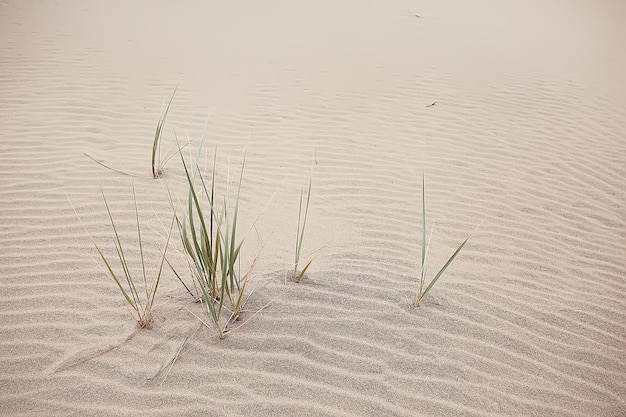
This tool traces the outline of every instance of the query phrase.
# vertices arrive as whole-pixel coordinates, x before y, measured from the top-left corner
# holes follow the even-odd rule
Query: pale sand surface
[[[283,416],[622,416],[626,415],[626,77],[626,7],[623,1],[379,1],[292,1],[124,2],[79,1],[0,3],[0,416]],[[177,196],[185,194],[181,161],[170,160],[160,181],[149,178],[152,137],[163,101],[179,85],[165,130],[164,147],[174,146],[173,127],[181,138],[199,136],[208,119],[206,149],[218,148],[218,176],[226,178],[247,145],[247,163],[241,201],[242,229],[247,227],[276,192],[249,239],[244,264],[255,255],[259,242],[267,241],[253,275],[256,288],[245,315],[273,303],[222,342],[189,312],[205,317],[200,306],[191,302],[169,269],[157,298],[158,315],[153,330],[137,332],[125,304],[70,207],[70,200],[100,244],[112,254],[113,243],[99,186],[103,187],[130,253],[136,246],[131,184],[135,186],[145,232],[148,267],[157,264],[163,226],[172,217],[164,184]],[[419,267],[421,174],[426,171],[428,219],[435,226],[429,252],[430,276],[479,223],[471,241],[419,309],[410,308]],[[302,284],[286,283],[283,277],[292,260],[299,190],[308,180],[310,161],[315,153],[314,186],[304,256],[323,247]],[[92,162],[85,154],[134,176],[126,177]]]

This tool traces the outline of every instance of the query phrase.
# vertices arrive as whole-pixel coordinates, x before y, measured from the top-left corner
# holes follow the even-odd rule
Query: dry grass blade
[[[83,154],[94,162],[108,169],[123,175],[132,177],[136,177],[138,176],[116,169],[103,163],[104,162],[99,161],[90,155],[84,152],[83,153]]]

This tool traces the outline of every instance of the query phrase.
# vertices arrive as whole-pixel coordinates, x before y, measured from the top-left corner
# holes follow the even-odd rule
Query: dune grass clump
[[[221,205],[216,201],[215,188],[215,155],[209,185],[200,171],[196,160],[190,168],[180,153],[187,181],[188,193],[186,208],[181,215],[176,217],[183,246],[194,277],[193,285],[188,285],[176,274],[190,294],[205,305],[210,319],[222,340],[231,329],[234,322],[238,320],[245,304],[244,296],[251,272],[241,274],[239,266],[241,249],[245,238],[238,241],[237,234],[240,194],[245,164],[245,155],[241,165],[234,206],[230,205],[228,200],[229,194],[228,189]]]
[[[139,253],[141,260],[142,282],[138,289],[137,280],[133,276],[128,262],[107,200],[103,191],[102,195],[110,222],[115,236],[114,242],[117,254],[117,268],[113,268],[116,262],[109,260],[81,220],[81,222],[105,265],[109,274],[119,289],[131,309],[131,313],[140,328],[150,329],[154,318],[153,311],[154,303],[162,272],[174,222],[171,224],[154,279],[149,283],[147,277],[142,238],[134,186],[133,187],[133,194],[137,227]],[[115,273],[116,269],[121,269],[122,273]],[[143,291],[140,290],[143,285]]]
[[[304,276],[305,273],[313,261],[312,257],[300,271],[298,270],[306,225],[308,214],[312,185],[312,176],[311,174],[309,181],[308,189],[306,195],[306,200],[303,208],[304,194],[304,190],[301,188],[300,198],[297,229],[295,247],[295,254],[293,276],[294,282],[300,282]]]
[[[426,214],[425,191],[425,180],[423,176],[422,189],[422,233],[421,256],[421,265],[418,289],[417,288],[414,304],[415,307],[419,307],[421,302],[440,278],[448,267],[466,244],[471,236],[471,234],[463,241],[439,271],[435,275],[428,285],[424,287],[426,276],[426,270],[425,266],[427,250],[426,233]]]
[[[157,125],[153,142],[151,159],[152,171],[152,175],[155,180],[161,177],[163,173],[163,168],[165,163],[161,158],[160,152],[161,144],[161,139],[165,123],[169,109],[177,89],[176,87],[163,113],[159,119]],[[157,158],[157,153],[158,155],[158,161]]]

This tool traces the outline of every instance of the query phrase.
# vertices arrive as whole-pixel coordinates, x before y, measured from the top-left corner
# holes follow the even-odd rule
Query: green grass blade
[[[200,222],[200,226],[205,236],[207,232],[206,226],[199,199],[195,190],[194,182],[185,161],[181,151],[180,153],[189,188],[188,203],[188,216],[190,229],[192,236],[193,249],[194,249],[198,259],[202,264],[203,271],[210,270],[209,266],[204,264],[205,259],[202,255],[201,245],[198,240],[193,219],[194,218],[193,211],[194,206]]]
[[[421,274],[423,278],[424,265],[425,263],[426,247],[426,216],[425,193],[425,179],[423,175],[422,194],[422,237],[421,260],[421,269],[422,273]]]
[[[127,302],[137,313],[139,316],[139,311],[135,302],[131,298],[119,279],[108,260],[98,245],[93,237],[89,232],[70,200],[70,204],[72,208],[83,228],[89,237],[96,250],[103,261],[108,270],[109,274],[120,290],[122,294]]]
[[[300,244],[300,234],[301,222],[302,212],[303,194],[303,190],[301,187],[298,215],[297,231],[296,236],[295,252],[294,269],[294,273],[297,272],[297,268],[299,263],[300,251],[299,252]]]
[[[115,244],[119,259],[125,275],[130,290],[130,294],[134,300],[133,304],[139,311],[142,307],[139,299],[137,291],[124,254],[122,244],[113,219],[112,214],[104,193],[101,188],[101,191],[105,205],[115,236]]]
[[[418,301],[422,299],[426,296],[429,291],[456,257],[468,241],[471,235],[466,238],[444,265],[435,276],[420,296]]]
[[[312,184],[312,177],[311,175],[308,187],[307,196],[302,224],[299,237],[298,242],[297,256],[299,261],[305,232],[308,213],[310,201]]]
[[[171,104],[177,89],[176,87],[173,93],[163,114],[160,118],[157,124],[154,141],[153,140],[152,156],[151,160],[153,177],[155,179],[159,177],[159,171],[156,164],[156,160],[157,150],[160,149],[160,143],[162,132],[167,116]]]
[[[231,289],[234,289],[236,281],[237,288],[239,284],[235,278],[235,265],[238,255],[238,250],[236,251],[236,235],[238,215],[240,196],[246,159],[246,154],[244,152],[239,181],[234,211],[233,213],[232,232],[231,230],[232,235],[230,241],[229,265],[229,269],[231,281]],[[237,246],[241,247],[241,243]]]
[[[299,205],[298,216],[298,221],[296,239],[296,244],[294,260],[294,274],[296,274],[298,270],[298,267],[301,255],[301,251],[305,232],[311,195],[312,183],[312,166],[310,175],[307,193],[306,202],[304,205],[304,212],[303,209],[303,203],[304,197],[303,190],[301,189]],[[300,281],[297,278],[296,281]]]
[[[139,310],[137,304],[130,297],[115,273],[107,259],[99,247],[92,238],[92,242],[106,266],[112,278],[117,285],[126,300],[131,307],[139,314]]]
[[[137,205],[135,189],[134,184],[132,186],[134,202],[136,218],[139,247],[141,260],[142,269],[144,285],[144,289],[146,293],[146,299],[149,300],[149,294],[146,275],[145,262],[141,235],[141,231]]]
[[[156,296],[157,289],[159,285],[164,263],[165,263],[166,256],[169,245],[172,232],[174,224],[175,218],[173,218],[171,223],[166,242],[164,248],[157,275],[150,289],[149,295],[147,299],[146,310],[148,312],[150,312],[154,303],[154,300]]]

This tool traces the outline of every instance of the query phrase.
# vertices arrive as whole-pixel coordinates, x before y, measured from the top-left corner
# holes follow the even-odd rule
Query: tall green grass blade
[[[294,272],[296,274],[299,261],[300,253],[299,248],[301,247],[300,242],[300,234],[301,222],[302,212],[303,194],[303,190],[301,187],[300,199],[299,203],[298,218],[295,248]]]
[[[165,263],[167,251],[169,244],[175,219],[173,217],[170,227],[165,245],[163,251],[157,275],[151,286],[149,294],[147,298],[146,312],[151,313],[154,302],[162,273],[164,263]]]
[[[141,232],[135,189],[133,185],[133,193],[135,213],[139,243],[139,249],[141,260],[145,295],[145,299],[142,300],[132,277],[127,259],[125,255],[121,240],[109,205],[103,190],[101,190],[107,213],[115,236],[114,243],[119,262],[125,276],[125,283],[114,270],[112,264],[101,249],[87,229],[75,210],[72,206],[83,227],[89,236],[100,257],[104,263],[109,274],[121,292],[125,300],[134,312],[133,314],[140,328],[150,328],[153,317],[152,312],[156,295],[160,281],[173,227],[176,217],[173,217],[166,242],[162,252],[162,256],[157,274],[154,280],[150,284],[148,282],[145,265],[145,260],[143,248],[143,240]]]
[[[152,155],[151,159],[152,169],[153,178],[158,178],[161,173],[156,161],[157,156],[157,152],[160,148],[160,144],[162,135],[163,128],[166,120],[169,109],[177,89],[176,87],[173,93],[163,114],[158,121],[152,148]]]
[[[130,291],[130,295],[132,296],[134,308],[138,311],[142,309],[142,308],[135,285],[130,272],[123,250],[122,244],[113,219],[112,214],[104,193],[102,189],[101,191],[106,208],[115,236],[115,241],[114,241],[120,262],[121,265],[125,274],[126,280],[129,286]]]
[[[194,222],[194,207],[200,223],[201,236],[207,236],[207,230],[205,220],[197,193],[196,194],[194,181],[190,173],[181,151],[180,154],[189,188],[188,197],[187,218],[189,222],[189,228],[191,232],[191,242],[187,239],[185,245],[192,257],[201,277],[203,277],[204,284],[212,288],[213,286],[212,279],[214,278],[210,274],[213,268],[207,262],[207,258],[203,255],[202,244],[199,240],[196,231],[196,226]],[[212,298],[215,295],[211,289]],[[188,229],[185,227],[185,231]]]
[[[146,299],[149,300],[149,294],[146,273],[144,256],[142,240],[141,235],[141,231],[136,198],[135,188],[133,183],[132,189],[133,191],[133,195],[135,211],[137,226],[138,239],[140,254],[142,270],[144,285],[144,289],[146,293]]]
[[[235,264],[238,257],[241,244],[237,245],[236,240],[237,223],[241,190],[246,159],[246,154],[244,152],[236,198],[231,231],[232,235],[230,239],[229,267],[230,281],[230,289],[234,291],[236,285],[239,291],[239,283],[237,279],[236,280]]]
[[[419,306],[420,302],[424,298],[464,247],[470,238],[471,234],[466,238],[450,257],[441,269],[436,274],[429,284],[424,288],[426,272],[425,265],[427,248],[430,243],[430,237],[427,245],[426,238],[426,219],[425,188],[425,180],[423,175],[422,188],[422,237],[421,262],[420,279],[415,299],[415,306]],[[431,231],[431,238],[432,236],[432,229]]]
[[[294,268],[293,275],[295,282],[300,282],[306,270],[310,265],[313,259],[309,261],[304,269],[298,275],[298,267],[299,265],[306,227],[310,202],[312,185],[312,173],[311,171],[306,197],[306,201],[303,208],[304,194],[301,188],[298,215],[298,220],[294,261]]]
[[[425,179],[423,175],[422,194],[422,237],[421,260],[421,270],[423,275],[425,261],[426,249],[426,216],[425,193]]]
[[[100,248],[92,238],[92,242],[101,258],[105,264],[112,278],[120,290],[129,305],[139,314],[139,309],[135,302],[131,299],[126,290],[117,276],[113,270],[109,262],[106,257],[103,253]]]

